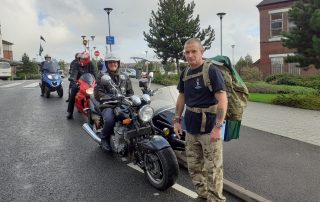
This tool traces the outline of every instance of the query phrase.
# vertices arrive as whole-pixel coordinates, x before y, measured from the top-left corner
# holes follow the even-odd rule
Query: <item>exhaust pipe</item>
[[[84,123],[82,126],[82,127],[92,139],[96,142],[100,144],[101,142],[101,138],[97,136],[88,124],[89,123]]]

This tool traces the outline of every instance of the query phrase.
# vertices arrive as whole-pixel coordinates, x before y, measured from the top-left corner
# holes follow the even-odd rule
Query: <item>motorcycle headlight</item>
[[[48,77],[51,81],[53,78],[51,74],[49,74]]]
[[[142,122],[147,122],[151,120],[153,116],[154,112],[153,108],[149,105],[147,105],[143,106],[142,108],[140,108],[138,113],[140,120],[144,121]]]
[[[93,88],[88,88],[87,90],[86,88],[86,92],[89,96],[90,95],[94,93]]]

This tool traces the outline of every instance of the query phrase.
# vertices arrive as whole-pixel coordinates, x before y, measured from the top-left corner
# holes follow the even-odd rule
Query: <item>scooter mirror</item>
[[[154,73],[152,72],[151,71],[148,75],[149,78],[153,78],[154,77]]]

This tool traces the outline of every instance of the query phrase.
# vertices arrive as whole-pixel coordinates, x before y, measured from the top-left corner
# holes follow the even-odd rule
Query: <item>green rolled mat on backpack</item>
[[[239,138],[241,123],[241,121],[235,120],[226,120],[225,130],[224,135],[224,141],[229,141],[233,139],[237,139]]]

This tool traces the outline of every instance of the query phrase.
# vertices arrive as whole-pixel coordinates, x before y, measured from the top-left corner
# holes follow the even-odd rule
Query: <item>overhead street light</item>
[[[220,55],[222,55],[222,19],[225,14],[226,16],[226,13],[222,12],[218,13],[217,12],[217,16],[219,16],[220,20],[220,32],[221,36],[220,47],[221,52]]]
[[[110,37],[110,19],[109,18],[110,12],[114,9],[110,8],[105,8],[103,9],[107,12],[108,16],[108,23],[109,35]],[[112,44],[109,44],[110,48],[110,52],[112,52],[111,45]]]

